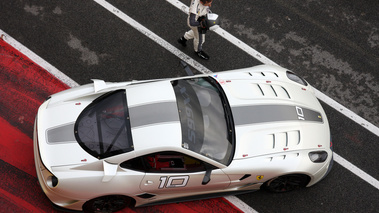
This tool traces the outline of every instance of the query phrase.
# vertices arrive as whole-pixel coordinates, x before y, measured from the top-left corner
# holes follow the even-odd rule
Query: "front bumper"
[[[333,166],[334,162],[333,153],[333,149],[332,142],[330,142],[330,149],[328,153],[330,152],[331,157],[327,159],[330,159],[329,162],[325,163],[325,165],[318,171],[317,172],[313,177],[311,181],[307,186],[307,187],[311,186],[320,181],[324,179],[330,172]]]

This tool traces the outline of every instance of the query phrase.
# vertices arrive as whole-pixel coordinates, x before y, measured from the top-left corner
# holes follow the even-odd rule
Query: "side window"
[[[124,162],[120,164],[120,167],[133,170],[144,172],[146,172],[146,169],[142,158],[140,157],[138,157]]]
[[[194,172],[205,171],[205,167],[203,162],[199,160],[181,153],[173,152],[158,152],[160,153],[155,153],[136,158],[124,162],[120,165],[121,167],[139,171],[142,171],[156,173],[187,173]]]

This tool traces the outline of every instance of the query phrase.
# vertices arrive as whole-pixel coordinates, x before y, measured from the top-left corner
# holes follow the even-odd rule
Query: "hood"
[[[291,151],[309,149],[321,149],[329,147],[330,141],[329,125],[324,111],[314,94],[311,86],[299,84],[288,79],[286,75],[285,70],[273,72],[269,71],[266,68],[262,70],[255,70],[243,69],[236,73],[232,72],[222,73],[213,76],[222,86],[228,98],[232,111],[235,128],[236,146],[234,159],[240,159]]]

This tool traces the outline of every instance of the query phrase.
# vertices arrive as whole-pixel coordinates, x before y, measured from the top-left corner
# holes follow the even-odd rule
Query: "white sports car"
[[[142,206],[221,196],[253,191],[262,188],[275,192],[289,191],[301,187],[309,187],[323,179],[332,167],[333,157],[328,120],[310,85],[291,71],[275,66],[261,65],[254,67],[216,73],[168,79],[114,83],[106,83],[101,80],[93,80],[94,83],[74,88],[52,95],[40,106],[36,118],[34,134],[34,146],[35,162],[38,178],[42,189],[55,206],[73,210],[96,211],[116,211],[129,205]]]

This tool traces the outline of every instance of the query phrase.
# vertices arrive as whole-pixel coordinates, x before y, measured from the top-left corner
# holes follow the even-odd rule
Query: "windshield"
[[[85,108],[79,116],[75,124],[75,136],[80,146],[90,154],[96,158],[100,159],[127,152],[133,150],[133,145],[131,137],[129,116],[128,113],[126,101],[126,94],[125,90],[118,90],[103,95],[93,101],[90,105]]]
[[[234,147],[234,131],[230,108],[224,93],[223,91],[217,82],[211,78],[192,78],[194,79],[177,80],[172,82],[177,100],[181,124],[182,134],[182,147],[193,151],[217,161],[225,165],[228,165],[232,159]]]

